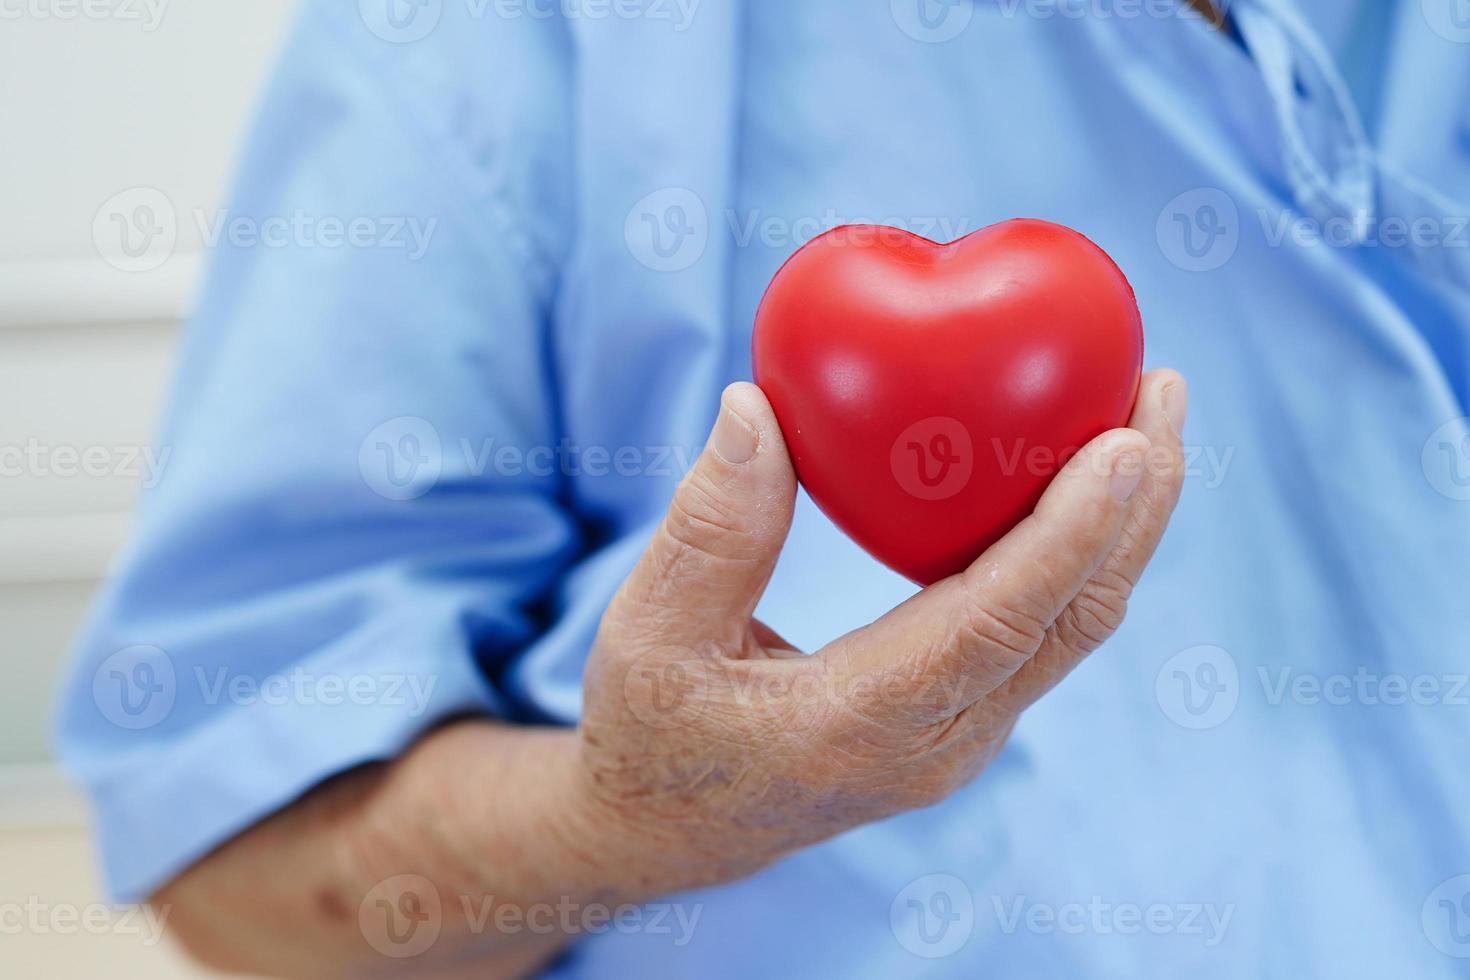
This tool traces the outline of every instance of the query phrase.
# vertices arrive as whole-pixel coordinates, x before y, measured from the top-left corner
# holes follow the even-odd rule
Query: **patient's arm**
[[[154,905],[168,908],[170,930],[194,956],[215,968],[279,976],[493,977],[526,974],[572,938],[558,920],[549,932],[539,920],[535,932],[518,918],[497,919],[496,910],[513,908],[522,916],[533,906],[598,903],[615,908],[618,902],[650,898],[607,885],[630,878],[620,860],[617,836],[606,820],[592,820],[574,784],[576,736],[572,731],[519,728],[474,719],[436,730],[398,760],[359,769],[330,781],[207,856],[153,897]],[[423,879],[434,884],[440,914],[415,935],[413,917],[427,915],[435,898],[424,894]],[[414,894],[406,896],[381,883],[398,875],[416,875]],[[430,947],[410,959],[392,955],[416,951],[436,922],[441,930]]]

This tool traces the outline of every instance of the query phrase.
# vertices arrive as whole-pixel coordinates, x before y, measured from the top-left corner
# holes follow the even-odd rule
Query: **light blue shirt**
[[[1148,364],[1178,367],[1192,382],[1186,495],[1119,634],[1025,717],[992,769],[942,805],[855,830],[737,883],[671,899],[683,915],[586,936],[551,970],[557,976],[1463,976],[1470,960],[1470,407],[1470,12],[1462,0],[1397,3],[1367,34],[1340,0],[1239,0],[1231,36],[1156,0],[962,0],[537,3],[515,0],[307,2],[243,157],[230,217],[296,219],[284,242],[221,241],[185,345],[162,440],[170,463],[86,631],[65,698],[60,751],[95,798],[104,864],[117,895],[139,897],[218,844],[345,767],[394,756],[439,718],[475,710],[525,722],[575,722],[582,667],[597,621],[706,434],[723,384],[749,375],[749,328],[765,283],[799,243],[836,222],[885,221],[943,240],[1014,215],[1074,225],[1109,250],[1133,282],[1145,321]],[[807,650],[878,616],[913,589],[853,546],[805,499],[759,615]],[[315,235],[334,220],[357,236]]]

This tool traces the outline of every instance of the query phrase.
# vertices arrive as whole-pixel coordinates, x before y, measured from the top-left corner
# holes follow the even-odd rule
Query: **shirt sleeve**
[[[516,713],[492,678],[541,631],[546,597],[583,545],[555,470],[526,464],[534,448],[556,445],[556,393],[547,357],[546,320],[565,227],[565,44],[554,21],[483,18],[458,24],[452,4],[424,36],[366,22],[355,3],[308,2],[289,40],[253,131],[227,212],[177,215],[181,225],[196,224],[210,255],[207,283],[181,348],[178,374],[157,447],[162,479],[146,492],[136,537],[96,602],[62,695],[57,749],[92,796],[108,886],[121,900],[143,897],[213,847],[346,767],[393,756],[439,719],[465,712]]]

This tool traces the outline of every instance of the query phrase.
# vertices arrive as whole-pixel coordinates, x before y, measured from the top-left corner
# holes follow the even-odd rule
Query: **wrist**
[[[446,846],[439,866],[462,869],[461,883],[467,891],[522,903],[597,903],[608,905],[645,902],[678,886],[678,875],[671,870],[681,865],[669,848],[650,845],[660,835],[652,822],[608,804],[584,762],[580,733],[571,729],[530,728],[477,721],[467,743],[447,745],[437,769],[450,788],[447,796],[451,813],[438,837]]]
[[[642,776],[633,790],[620,794],[608,784],[617,783],[620,766],[597,766],[596,761],[607,754],[604,746],[589,746],[581,728],[560,762],[566,803],[560,810],[559,829],[568,853],[576,854],[583,867],[597,868],[597,883],[605,900],[639,903],[663,896],[732,881],[754,872],[791,849],[763,839],[763,833],[708,815],[724,811],[700,800],[698,791],[660,792],[647,783],[649,764],[636,765]]]
[[[641,903],[690,886],[690,862],[682,851],[680,837],[651,812],[631,808],[605,791],[586,762],[581,730],[567,733],[566,743],[558,745],[554,764],[560,804],[549,815],[549,830],[585,876],[585,886],[603,902]]]

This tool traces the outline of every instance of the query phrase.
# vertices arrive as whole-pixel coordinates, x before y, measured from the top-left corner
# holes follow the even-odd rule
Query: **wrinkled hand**
[[[1082,449],[1054,479],[1034,513],[963,572],[930,586],[878,620],[806,657],[753,617],[791,522],[796,483],[781,433],[762,392],[748,383],[728,388],[709,445],[679,488],[662,526],[605,614],[586,674],[579,777],[600,823],[622,828],[653,891],[674,890],[738,877],[796,848],[869,821],[938,802],[982,771],[1003,745],[1018,716],[1119,627],[1133,587],[1153,553],[1178,498],[1184,469],[1179,434],[1186,408],[1185,382],[1171,371],[1146,374],[1129,428],[1107,432]]]

